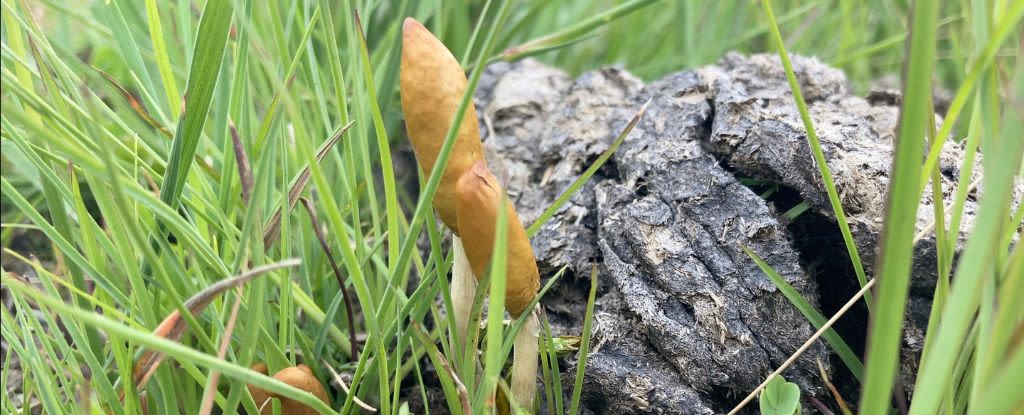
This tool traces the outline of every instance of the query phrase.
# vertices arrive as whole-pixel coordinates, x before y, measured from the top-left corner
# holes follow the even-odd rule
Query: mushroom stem
[[[533,410],[533,401],[536,390],[536,378],[538,361],[539,321],[537,308],[535,307],[524,322],[514,341],[511,392],[516,403],[521,407],[529,411]]]
[[[478,284],[464,248],[461,237],[453,234],[452,245],[454,259],[452,283],[450,288],[455,322],[455,331],[449,333],[450,344],[454,347],[459,356],[463,356],[466,346],[466,341],[469,337],[468,332],[468,326]]]

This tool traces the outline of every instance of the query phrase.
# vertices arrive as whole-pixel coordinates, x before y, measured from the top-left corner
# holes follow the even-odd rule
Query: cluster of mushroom
[[[456,350],[463,350],[478,280],[482,278],[491,260],[499,208],[507,209],[507,256],[505,306],[515,319],[525,312],[530,313],[515,340],[514,349],[511,392],[518,405],[524,408],[531,408],[536,387],[539,325],[536,309],[527,310],[539,289],[539,272],[527,234],[511,203],[504,198],[504,191],[486,165],[474,108],[471,104],[458,128],[453,151],[443,171],[441,181],[432,203],[442,221],[453,233],[454,264],[451,291],[455,332],[448,334]],[[401,98],[409,137],[419,164],[427,177],[431,174],[446,136],[453,123],[460,101],[467,87],[467,80],[458,62],[448,49],[421,24],[408,17],[403,24],[403,45],[400,75]]]

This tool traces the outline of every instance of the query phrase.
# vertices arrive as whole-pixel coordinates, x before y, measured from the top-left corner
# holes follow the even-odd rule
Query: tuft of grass
[[[981,78],[965,143],[968,147],[949,214],[952,219],[947,227],[945,201],[936,201],[934,228],[937,251],[938,281],[913,402],[909,408],[910,414],[961,413],[968,407],[972,413],[1008,413],[1021,399],[1008,392],[988,393],[996,381],[1008,381],[1009,370],[1021,360],[1006,345],[1020,314],[997,302],[995,293],[1015,288],[1023,278],[1006,252],[1020,222],[1012,220],[1012,181],[1020,179],[1022,140],[1016,132],[1022,114],[1012,109],[1021,93],[1020,61],[1003,90],[1004,103],[997,100],[1000,74],[994,64],[994,54],[1007,42],[1007,25],[1016,25],[1024,15],[1024,6],[1020,2],[1000,7],[992,22],[985,11],[991,2],[973,1],[970,17],[978,51],[939,130],[936,134],[931,84],[937,63],[939,9],[937,1],[917,1],[910,13],[906,46],[908,58],[904,65],[900,117],[883,235],[877,255],[878,298],[873,302],[867,356],[859,414],[882,413],[890,410],[889,394],[893,390],[901,348],[902,326],[915,242],[928,235],[916,232],[917,210],[925,186],[931,181],[933,195],[944,194],[937,163],[938,156],[976,82]],[[987,196],[982,197],[975,227],[969,235],[950,285],[954,253],[961,234],[961,220],[979,141],[983,150],[983,179]],[[769,0],[762,3],[805,126],[826,188],[835,189],[815,139],[812,124],[784,50]],[[774,270],[749,250],[745,250],[784,293],[791,291]],[[820,318],[797,293],[788,292],[788,298],[818,327]],[[839,208],[836,215],[849,248],[852,243]],[[841,339],[829,339],[835,351],[845,357]],[[858,259],[851,253],[853,264],[863,285],[864,281]],[[830,199],[837,209],[837,200],[830,189]],[[976,360],[986,361],[985,365],[967,363]],[[894,390],[898,399],[904,391]]]

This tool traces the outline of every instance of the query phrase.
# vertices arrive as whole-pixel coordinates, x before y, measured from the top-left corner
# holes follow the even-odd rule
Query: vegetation
[[[292,399],[323,413],[350,413],[369,406],[384,414],[405,413],[429,399],[420,384],[441,382],[448,406],[430,411],[478,412],[495,405],[488,384],[509,393],[499,373],[521,320],[504,329],[499,313],[490,316],[482,334],[484,374],[454,377],[474,370],[449,342],[444,322],[452,303],[446,284],[453,263],[430,205],[430,176],[417,200],[398,185],[391,154],[405,139],[398,88],[402,20],[412,15],[443,40],[468,71],[472,91],[486,62],[531,56],[576,74],[617,62],[646,79],[713,62],[728,51],[807,54],[844,69],[859,91],[885,75],[902,74],[902,105],[886,228],[874,274],[864,273],[860,284],[877,284],[869,303],[872,319],[867,356],[853,356],[834,332],[823,336],[849,367],[863,360],[861,401],[848,404],[865,415],[893,410],[893,382],[915,235],[913,218],[925,189],[942,189],[936,159],[944,142],[967,140],[966,167],[981,159],[980,209],[972,229],[962,229],[963,203],[969,196],[970,169],[963,169],[953,203],[937,209],[932,237],[937,240],[939,278],[925,349],[909,413],[1012,413],[1022,405],[1015,386],[1024,383],[1024,308],[1016,307],[1024,291],[1024,251],[1018,243],[1024,209],[1011,203],[1013,182],[1021,180],[1024,143],[1024,61],[1020,60],[1024,2],[1013,0],[919,0],[705,1],[400,1],[107,0],[76,7],[57,0],[1,0],[3,29],[0,54],[3,246],[7,255],[34,268],[42,287],[37,290],[4,271],[3,281],[19,311],[38,306],[43,314],[3,312],[2,336],[10,345],[0,382],[6,391],[13,355],[24,365],[24,397],[38,399],[45,413],[159,413],[260,412],[251,389]],[[579,408],[580,375],[565,406],[552,334],[542,316],[544,390],[537,393],[546,408]],[[347,393],[333,386],[327,403],[302,388],[265,375],[302,363],[322,382],[348,372]],[[937,85],[955,94],[940,126],[934,126],[931,89]],[[791,409],[792,386],[767,379],[775,408]],[[29,252],[13,248],[24,233],[42,235],[50,248]],[[830,323],[797,295],[788,296],[817,328]],[[504,287],[503,272],[492,272],[480,287]],[[426,232],[430,251],[422,254],[415,244]],[[13,400],[4,398],[0,413],[16,413]],[[68,336],[42,335],[60,323]],[[797,105],[806,113],[796,82],[792,82]],[[542,282],[541,297],[559,275]],[[580,358],[584,362],[589,341],[585,333]],[[470,103],[468,94],[461,100],[460,115]],[[499,243],[494,261],[505,260]],[[838,218],[843,208],[831,198]]]

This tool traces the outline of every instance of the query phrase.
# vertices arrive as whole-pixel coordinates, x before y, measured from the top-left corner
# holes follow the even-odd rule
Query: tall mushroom
[[[456,351],[464,350],[471,310],[479,278],[491,260],[497,215],[505,193],[486,166],[474,107],[470,105],[458,129],[453,151],[442,175],[442,179],[432,202],[443,223],[453,231],[454,260],[451,293],[456,332],[448,333]],[[403,26],[403,46],[400,79],[402,103],[409,137],[419,164],[426,175],[430,175],[467,85],[466,77],[456,59],[444,45],[416,20],[407,17]],[[527,235],[511,204],[506,202],[508,213],[508,252],[506,298],[506,309],[515,317],[520,317],[536,294],[539,286],[539,273]],[[530,315],[515,339],[512,375],[512,396],[520,406],[531,409],[536,385],[539,325],[536,313],[530,309]]]
[[[428,177],[431,173],[467,85],[467,80],[457,60],[446,47],[421,24],[413,18],[406,18],[403,25],[403,44],[400,74],[400,86],[403,112],[405,116],[408,134],[419,164]],[[453,150],[432,203],[444,224],[453,231],[454,262],[451,289],[456,332],[450,333],[451,343],[459,346],[455,350],[464,350],[469,319],[477,284],[467,261],[457,221],[454,192],[456,183],[465,171],[476,162],[484,159],[474,107],[470,105],[459,127]]]
[[[511,391],[514,399],[522,407],[531,408],[536,386],[536,376],[538,351],[539,322],[536,310],[526,310],[539,290],[539,274],[534,254],[525,230],[511,203],[504,199],[504,192],[497,180],[483,162],[479,161],[463,174],[456,185],[456,203],[459,228],[463,235],[468,260],[474,273],[478,278],[482,276],[491,260],[499,211],[502,207],[507,209],[507,248],[505,307],[515,319],[525,312],[530,313],[515,339],[514,348]]]

